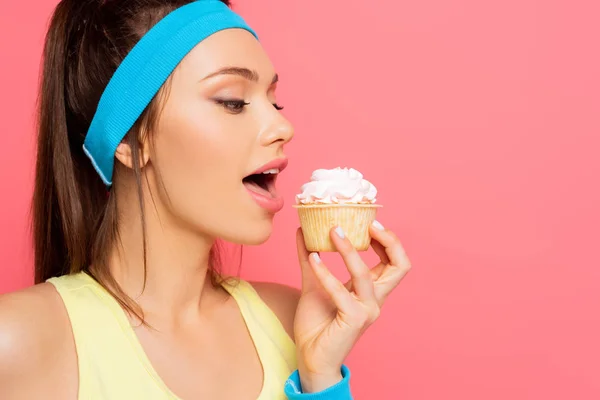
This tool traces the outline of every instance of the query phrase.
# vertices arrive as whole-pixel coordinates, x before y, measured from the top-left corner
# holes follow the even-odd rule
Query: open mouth
[[[277,176],[280,171],[276,167],[257,174],[253,174],[246,177],[242,181],[245,186],[249,190],[261,195],[269,197],[276,197],[277,193],[276,192],[275,184]]]

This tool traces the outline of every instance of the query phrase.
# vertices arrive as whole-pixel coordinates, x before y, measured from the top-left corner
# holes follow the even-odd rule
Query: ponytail
[[[72,78],[72,71],[77,60],[71,56],[81,37],[79,32],[84,0],[60,1],[54,13],[46,39],[43,56],[43,69],[39,102],[37,155],[35,185],[33,199],[33,220],[35,267],[35,282],[40,283],[51,277],[58,276],[79,270],[90,261],[89,256],[92,232],[96,224],[95,218],[106,203],[106,190],[93,179],[93,169],[86,164],[81,146],[85,130],[69,136],[69,128],[81,129],[66,98],[67,80]]]

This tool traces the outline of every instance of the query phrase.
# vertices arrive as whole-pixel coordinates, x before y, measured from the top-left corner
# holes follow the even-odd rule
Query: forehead
[[[258,40],[248,31],[241,29],[226,29],[210,36],[194,47],[180,63],[176,72],[180,77],[184,76],[196,80],[200,79],[224,67],[243,67],[256,71],[259,75],[261,81],[270,81],[275,73],[273,65]]]

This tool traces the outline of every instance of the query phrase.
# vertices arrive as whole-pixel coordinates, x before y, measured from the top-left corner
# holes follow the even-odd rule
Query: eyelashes
[[[250,103],[248,103],[242,100],[235,100],[216,99],[215,102],[225,108],[226,111],[231,113],[234,114],[238,114],[242,112],[245,106],[246,106]]]
[[[243,100],[235,99],[215,99],[215,102],[225,108],[226,111],[233,114],[240,114],[249,103]],[[284,107],[274,103],[273,105],[275,109],[279,110],[283,110]]]

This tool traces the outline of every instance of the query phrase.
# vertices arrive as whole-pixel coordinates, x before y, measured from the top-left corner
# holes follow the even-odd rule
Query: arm
[[[14,400],[38,398],[51,399],[77,399],[77,364],[74,345],[67,314],[57,293],[49,284],[43,284],[18,292],[0,296],[0,398],[7,400]]]
[[[298,370],[291,375],[285,386],[285,392],[290,400],[310,399],[329,400],[351,400],[350,372],[343,362],[355,343],[369,326],[378,318],[381,307],[388,296],[410,270],[411,265],[397,237],[377,222],[370,227],[371,245],[380,258],[380,263],[371,269],[363,261],[348,239],[336,229],[331,231],[332,240],[350,272],[351,280],[344,284],[337,279],[322,262],[317,254],[309,254],[304,244],[301,231],[297,231],[298,256],[302,271],[303,284],[300,297],[290,289],[273,286],[257,290],[263,299],[281,318],[292,318],[293,334],[298,354]],[[296,311],[290,311],[297,302]],[[290,319],[284,324],[290,327]]]
[[[400,242],[394,233],[386,229],[377,221],[370,226],[371,246],[381,261],[371,269],[366,265],[341,228],[331,229],[330,237],[350,273],[351,279],[344,284],[337,279],[322,261],[317,253],[309,253],[305,246],[301,229],[297,233],[297,242],[299,262],[302,270],[302,292],[295,318],[295,339],[298,356],[298,368],[297,375],[292,375],[286,386],[286,393],[290,399],[351,400],[350,374],[344,363],[345,358],[368,327],[378,319],[382,305],[388,296],[397,286],[410,269],[411,264]]]

